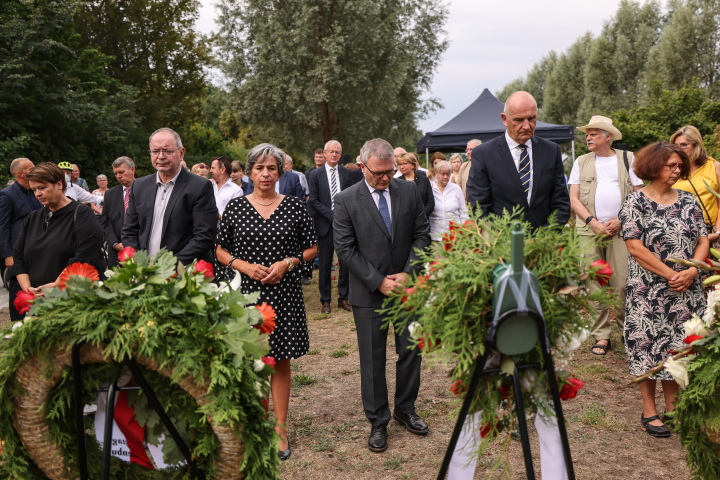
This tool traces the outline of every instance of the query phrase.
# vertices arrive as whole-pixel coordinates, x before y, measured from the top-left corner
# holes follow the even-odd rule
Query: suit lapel
[[[279,193],[284,194],[285,194],[285,187],[287,183],[287,172],[281,176],[279,180],[278,189]]]
[[[510,149],[504,135],[503,135],[500,142],[498,144],[499,154],[505,167],[508,177],[521,198],[523,198],[523,204],[528,207],[527,198],[524,194],[519,174],[511,153],[510,154]]]
[[[162,230],[161,243],[164,238],[172,211],[178,199],[182,194],[187,185],[188,181],[187,175],[190,175],[182,167],[181,170],[175,185],[174,185],[163,216],[163,226]],[[192,221],[191,219],[187,219],[187,221]]]
[[[318,175],[318,190],[319,201],[330,208],[331,204],[330,193],[328,183],[328,175],[325,166],[321,166]]]
[[[540,144],[534,136],[531,140],[532,144],[532,150],[533,170],[532,174],[533,182],[533,188],[531,192],[531,204],[536,198],[537,187],[540,185],[540,181],[543,163],[542,148]]]
[[[12,187],[15,187],[18,195],[22,200],[28,211],[30,213],[36,209],[33,204],[33,200],[34,196],[32,193],[26,194],[22,189],[16,182]],[[14,185],[18,185],[17,187]]]
[[[376,204],[372,195],[365,185],[365,187],[360,186],[359,190],[361,203],[366,207],[370,215],[375,221],[382,232],[390,239],[390,236]],[[393,198],[393,214],[395,211],[395,198]]]

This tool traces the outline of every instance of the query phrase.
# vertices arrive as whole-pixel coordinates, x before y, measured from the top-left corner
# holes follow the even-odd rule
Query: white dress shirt
[[[228,179],[218,191],[216,180],[211,180],[219,214],[222,215],[226,207],[230,200],[243,196],[243,190],[230,179]]]
[[[89,192],[83,189],[76,184],[67,184],[65,195],[69,198],[81,203],[93,203],[99,205],[103,202],[103,197],[90,194]]]
[[[182,169],[179,169],[175,176],[168,182],[163,184],[157,172],[156,179],[157,188],[151,230],[148,243],[148,255],[151,256],[158,252],[161,247],[161,242],[164,219],[164,214],[173,189],[179,175]]]
[[[519,166],[521,151],[519,147],[520,144],[510,137],[506,129],[505,136],[507,142],[518,173],[519,173]],[[533,162],[532,143],[532,139],[530,139],[525,143],[530,161],[530,175],[529,188],[527,196],[528,205],[530,203],[533,189]]]
[[[431,240],[438,241],[442,239],[443,234],[449,230],[449,225],[450,221],[461,224],[469,219],[468,211],[464,196],[460,187],[456,184],[449,182],[443,191],[437,186],[437,182],[432,182],[432,189],[435,202],[435,206],[429,218]]]
[[[390,186],[382,191],[387,203],[389,216],[392,224],[392,219],[391,196],[389,192]],[[379,195],[374,193],[376,189],[369,185],[368,180],[364,180],[371,194],[372,199],[374,200],[375,204],[379,212]]]

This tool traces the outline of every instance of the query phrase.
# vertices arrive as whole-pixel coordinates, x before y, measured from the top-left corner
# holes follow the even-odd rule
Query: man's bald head
[[[504,111],[501,115],[503,122],[507,129],[508,134],[512,139],[521,144],[525,144],[534,134],[537,118],[538,109],[537,104],[533,96],[527,92],[523,91],[518,91],[511,94],[506,101]]]

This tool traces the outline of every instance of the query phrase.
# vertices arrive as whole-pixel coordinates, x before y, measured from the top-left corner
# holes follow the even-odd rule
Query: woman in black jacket
[[[408,152],[402,154],[397,157],[397,167],[401,174],[398,178],[414,182],[423,202],[426,216],[428,219],[435,208],[435,202],[431,184],[428,178],[424,172],[418,170],[419,163],[417,154]]]

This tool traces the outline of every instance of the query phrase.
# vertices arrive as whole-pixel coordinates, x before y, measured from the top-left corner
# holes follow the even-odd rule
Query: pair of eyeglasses
[[[397,168],[383,172],[373,172],[367,165],[363,165],[373,176],[376,180],[380,180],[384,177],[387,176],[391,180],[397,171]]]
[[[53,212],[49,210],[42,225],[42,231],[46,231],[49,226],[49,222],[52,216],[53,216]]]
[[[205,164],[202,163],[195,165],[201,168],[205,168],[203,169],[209,168],[209,166]]]
[[[664,166],[668,168],[672,171],[678,170],[682,170],[683,166],[683,164],[674,163],[670,163],[672,164],[668,164]]]
[[[160,154],[162,154],[167,157],[168,156],[172,155],[175,151],[179,150],[181,148],[175,148],[177,149],[167,150],[151,150],[149,151],[151,155],[151,156],[156,157],[160,156]]]
[[[329,150],[327,150],[327,154],[328,153],[332,155],[341,155],[342,153],[341,151]]]
[[[679,143],[677,145],[684,149],[690,146],[694,146],[693,145],[692,143]]]

